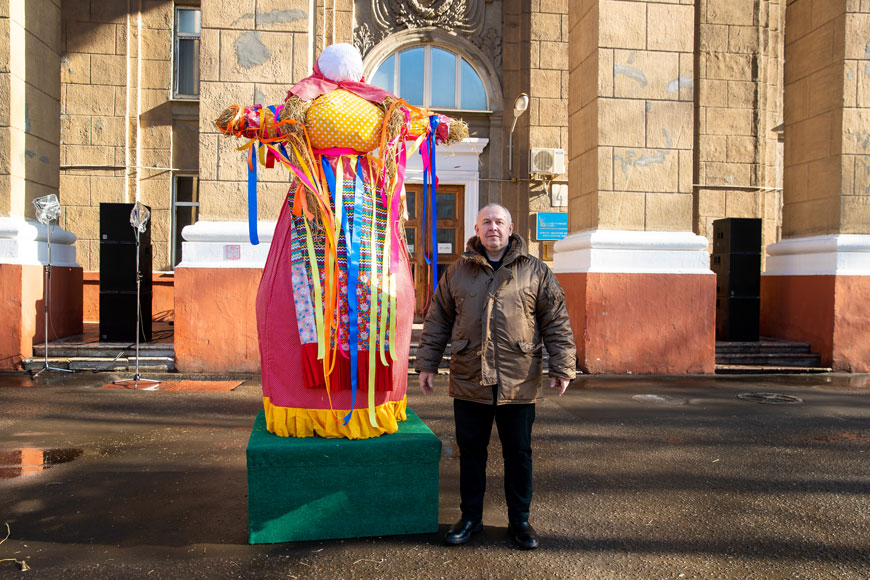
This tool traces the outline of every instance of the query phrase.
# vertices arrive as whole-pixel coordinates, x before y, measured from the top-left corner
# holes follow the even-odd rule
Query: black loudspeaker
[[[716,332],[718,340],[728,341],[755,342],[759,341],[760,297],[716,297]]]
[[[760,253],[743,253],[717,254],[711,255],[711,268],[717,276],[717,297],[760,297],[760,279],[761,257]]]
[[[713,221],[713,254],[742,252],[761,253],[762,229],[762,220],[757,218],[726,218]]]
[[[129,203],[100,203],[100,242],[123,242],[136,243],[135,232],[130,222],[130,214],[135,204]],[[151,223],[149,219],[146,231],[140,233],[140,245],[151,245]]]
[[[136,339],[137,316],[136,309],[137,294],[134,287],[133,291],[101,291],[99,296],[100,308],[99,335],[102,342],[117,342],[134,343]],[[152,338],[152,292],[141,292],[139,308],[141,308],[141,317],[140,342],[150,342]]]
[[[136,244],[128,242],[101,242],[100,247],[100,291],[131,291],[135,293],[136,289]],[[150,244],[140,244],[139,271],[142,275],[141,284],[141,290],[143,293],[152,291],[152,248]]]

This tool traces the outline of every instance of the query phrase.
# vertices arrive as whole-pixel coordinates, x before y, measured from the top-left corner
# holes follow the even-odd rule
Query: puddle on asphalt
[[[0,479],[8,479],[36,474],[56,465],[72,461],[84,454],[82,449],[46,449],[24,448],[19,450],[7,451],[0,451]]]

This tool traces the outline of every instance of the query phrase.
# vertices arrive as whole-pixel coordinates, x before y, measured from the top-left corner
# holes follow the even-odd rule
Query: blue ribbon
[[[430,130],[427,138],[428,142],[427,151],[430,157],[428,171],[429,175],[429,179],[426,178],[426,172],[424,172],[424,190],[426,189],[428,180],[428,185],[431,189],[431,194],[429,198],[430,206],[431,227],[432,269],[432,287],[433,295],[437,288],[438,280],[438,260],[437,237],[437,201],[435,136],[439,121],[437,115],[430,115]]]
[[[254,143],[251,149],[251,161],[248,174],[248,209],[249,237],[252,245],[258,245],[259,243],[257,228],[257,171],[259,143]]]
[[[351,418],[354,409],[357,392],[358,353],[358,311],[357,292],[359,272],[361,232],[363,217],[363,199],[364,195],[362,169],[362,157],[358,159],[354,191],[354,198],[353,221],[349,253],[347,260],[348,276],[348,286],[347,297],[349,316],[349,345],[352,400],[351,409],[344,419],[344,425],[347,425]],[[347,222],[343,218],[343,225]],[[347,216],[345,211],[342,216]],[[374,368],[369,370],[374,373]]]

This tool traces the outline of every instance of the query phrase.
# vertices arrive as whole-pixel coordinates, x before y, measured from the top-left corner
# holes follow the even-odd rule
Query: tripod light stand
[[[61,208],[57,196],[52,194],[33,199],[33,204],[36,210],[36,216],[39,223],[45,225],[47,230],[47,262],[44,268],[44,285],[45,289],[44,316],[45,331],[44,336],[44,361],[42,369],[33,374],[34,378],[48,370],[67,372],[73,372],[72,370],[49,366],[48,360],[48,338],[51,296],[51,221],[59,217]]]
[[[150,383],[154,389],[161,381],[142,379],[139,370],[139,350],[142,321],[141,320],[141,285],[142,275],[140,267],[140,234],[146,231],[150,213],[147,207],[137,201],[132,208],[130,215],[130,223],[134,230],[136,245],[136,312],[135,369],[134,376],[130,379],[113,381],[113,384],[132,384],[134,390],[138,390],[139,383]]]

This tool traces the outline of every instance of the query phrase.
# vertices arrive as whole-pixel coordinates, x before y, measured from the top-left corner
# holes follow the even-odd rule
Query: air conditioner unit
[[[558,175],[566,173],[565,164],[565,150],[556,148],[532,148],[530,152],[530,174]]]

